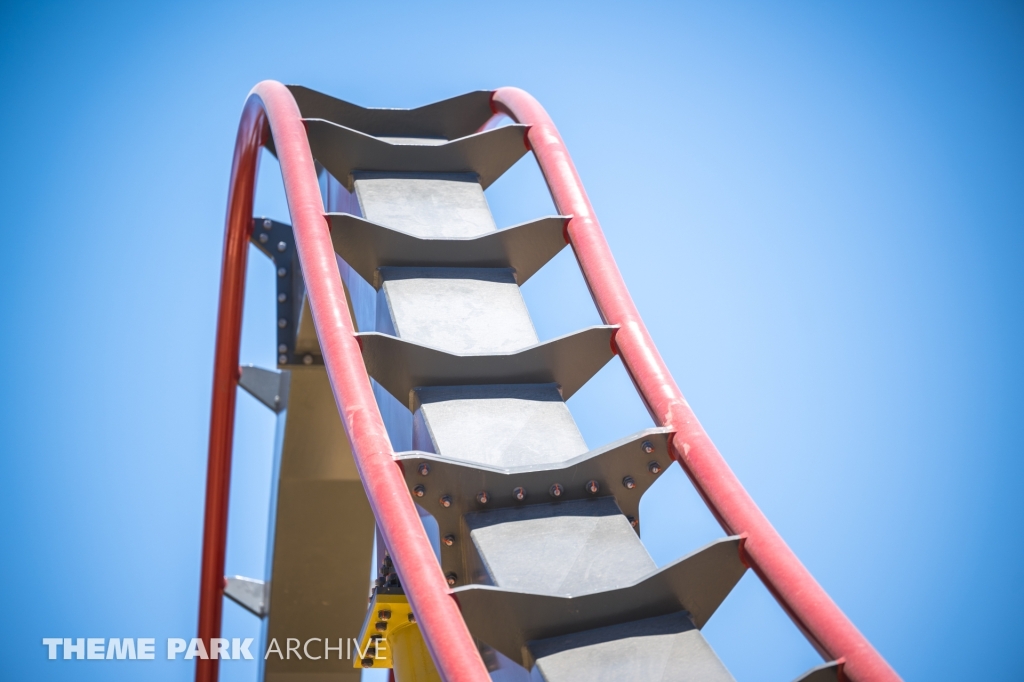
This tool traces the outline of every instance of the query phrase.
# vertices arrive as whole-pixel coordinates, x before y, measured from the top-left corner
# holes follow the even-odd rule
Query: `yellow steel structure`
[[[384,594],[378,593],[373,596],[362,627],[359,650],[363,657],[353,656],[354,668],[393,668],[396,682],[442,682],[432,660],[406,596],[401,594]]]

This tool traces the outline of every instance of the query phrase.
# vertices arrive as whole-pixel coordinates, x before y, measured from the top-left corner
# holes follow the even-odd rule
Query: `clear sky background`
[[[249,88],[264,78],[299,83],[366,106],[415,106],[476,89],[515,85],[529,90],[548,108],[568,144],[632,294],[676,380],[737,475],[814,575],[906,680],[1020,679],[1019,653],[1024,630],[1020,532],[1024,475],[1024,327],[1024,8],[1019,2],[675,3],[90,3],[4,2],[0,9],[2,283],[0,501],[3,680],[189,680],[194,668],[185,662],[47,661],[41,637],[157,637],[194,636],[214,333],[228,174],[239,113]],[[787,682],[819,661],[755,577],[747,575],[704,632],[740,682]],[[228,573],[262,575],[273,418],[247,395],[239,398]],[[722,534],[676,465],[643,501],[644,542],[661,565]],[[616,360],[569,403],[592,448],[646,426],[650,421]],[[570,253],[565,252],[523,289],[542,339],[598,322]],[[273,365],[273,286],[270,264],[253,252],[242,361]],[[539,172],[529,156],[487,192],[500,226],[552,212]],[[268,156],[261,169],[257,213],[288,220],[279,171]],[[256,619],[228,603],[225,635],[254,636]],[[224,680],[254,680],[254,663],[224,663]]]

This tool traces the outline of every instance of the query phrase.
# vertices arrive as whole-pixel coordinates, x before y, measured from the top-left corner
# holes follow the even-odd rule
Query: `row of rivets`
[[[592,495],[597,494],[600,490],[600,483],[595,480],[589,480],[584,487],[585,491]],[[526,488],[517,485],[512,492],[512,496],[518,501],[526,500]],[[559,498],[564,492],[563,485],[556,483],[549,488],[549,496]],[[624,487],[631,490],[636,488],[636,483],[634,478],[630,476],[625,476],[622,481]],[[481,504],[486,504],[490,499],[489,492],[481,491],[476,496],[476,501]],[[426,490],[424,485],[420,484],[413,487],[413,494],[417,497],[424,497]],[[451,495],[445,495],[440,498],[440,504],[444,507],[450,507],[452,503]],[[656,462],[651,462],[648,467],[652,474],[660,473],[660,465]],[[421,464],[419,468],[421,475],[426,475],[424,471],[429,472],[429,465]]]
[[[599,493],[600,487],[599,481],[591,480],[584,485],[585,491],[593,495]],[[522,501],[526,499],[526,489],[520,485],[513,489],[512,494],[517,501]],[[560,483],[554,483],[549,490],[549,495],[556,498],[561,496],[565,490]],[[431,469],[429,463],[423,462],[418,465],[417,470],[420,476],[428,476]],[[624,487],[631,490],[636,488],[635,479],[631,476],[626,476],[621,480]],[[661,465],[655,461],[650,461],[647,468],[650,473],[656,475],[661,472]],[[486,504],[490,498],[488,491],[481,491],[476,496],[477,503]],[[413,494],[417,497],[424,497],[426,490],[425,486],[419,484],[413,488]],[[451,495],[445,495],[440,498],[440,505],[446,508],[451,507],[452,501]],[[651,441],[643,441],[641,448],[648,454],[653,453],[655,449]]]

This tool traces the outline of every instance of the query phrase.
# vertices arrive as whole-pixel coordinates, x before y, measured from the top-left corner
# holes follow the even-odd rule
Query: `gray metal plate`
[[[833,661],[811,669],[799,677],[793,682],[839,682],[840,665],[837,661]]]
[[[497,231],[484,191],[475,173],[410,173],[355,171],[353,175],[355,193],[358,199],[360,216],[371,222],[421,238],[467,238]]]
[[[535,465],[544,465],[569,460],[589,450],[555,384],[511,384],[414,388],[412,408],[414,412],[412,450],[435,452],[447,458],[499,467]]]
[[[556,216],[542,218],[476,237],[457,239],[424,238],[412,235],[347,214],[328,214],[334,248],[366,281],[379,289],[380,283],[376,268],[384,266],[511,268],[515,270],[516,280],[520,286],[566,246],[563,230],[568,218]]]
[[[254,218],[251,243],[272,260],[276,269],[276,290],[277,300],[276,313],[278,325],[277,335],[278,365],[300,364],[303,359],[296,349],[297,337],[305,292],[299,261],[295,247],[293,231],[290,225],[266,218]],[[318,355],[317,360],[322,363]]]
[[[417,387],[517,383],[555,383],[560,386],[563,399],[568,399],[613,357],[611,342],[616,326],[595,326],[512,353],[477,355],[456,355],[380,333],[357,333],[368,373],[400,401],[411,400],[411,390]]]
[[[276,413],[280,413],[287,405],[290,371],[269,370],[250,365],[240,367],[239,386]]]
[[[603,497],[614,497],[622,513],[639,521],[639,504],[642,496],[672,462],[668,452],[669,428],[652,428],[562,462],[512,467],[499,467],[473,462],[454,460],[444,456],[422,452],[406,452],[395,454],[410,490],[416,497],[416,486],[423,486],[424,494],[420,503],[437,518],[444,535],[445,528],[454,527],[459,516],[473,512],[573,500],[588,500]],[[438,501],[445,494],[453,500],[449,508],[441,507]],[[598,491],[594,494],[584,488],[589,481],[597,481]],[[549,493],[554,484],[561,486],[561,493],[556,499]],[[522,487],[526,498],[520,501],[513,494],[513,490]],[[487,492],[487,502],[482,504],[476,498],[482,492]],[[649,454],[643,448],[643,443],[650,443],[655,451]],[[648,470],[651,462],[658,463],[658,474]],[[629,476],[635,487],[627,488],[623,482]],[[423,465],[427,467],[427,475],[420,473]]]
[[[355,130],[320,119],[304,119],[313,156],[337,179],[351,190],[353,171],[461,173],[472,172],[477,174],[481,186],[485,189],[521,158],[527,150],[524,140],[528,126],[512,125],[481,132],[438,145],[393,144]]]
[[[589,682],[735,682],[733,678],[684,611],[667,615],[530,643],[528,648],[536,661],[531,680],[538,682],[575,682],[581,680]]]
[[[464,520],[470,542],[461,542],[462,552],[465,556],[465,583],[492,584],[507,590],[564,596],[614,589],[628,585],[656,570],[657,565],[650,556],[612,497],[597,498],[479,512],[467,515]]]
[[[288,85],[304,118],[322,119],[376,136],[425,137],[442,137],[450,140],[473,134],[493,115],[490,106],[491,91],[475,91],[412,109],[368,108],[353,104],[321,93],[302,86]]]
[[[390,318],[388,324],[376,327],[378,332],[394,331],[394,335],[406,341],[460,355],[510,353],[536,345],[539,340],[520,289],[510,268],[435,268],[381,267],[378,272],[382,282],[378,307],[378,321],[386,313]]]
[[[530,655],[526,648],[528,642],[687,610],[698,629],[704,625],[746,571],[739,554],[740,537],[735,536],[717,541],[629,586],[585,595],[566,597],[526,593],[482,585],[470,585],[453,590],[471,634],[529,668]]]
[[[236,603],[258,617],[263,618],[267,612],[267,596],[269,589],[267,584],[263,581],[240,576],[225,577],[224,596],[229,598]]]

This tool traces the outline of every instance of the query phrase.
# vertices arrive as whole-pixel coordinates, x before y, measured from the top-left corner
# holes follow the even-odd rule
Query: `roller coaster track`
[[[747,567],[753,570],[826,663],[800,679],[877,682],[901,679],[818,584],[751,499],[699,423],[670,374],[631,299],[567,149],[549,115],[532,96],[514,87],[466,95],[412,111],[363,109],[306,89],[264,80],[251,91],[242,112],[231,171],[217,327],[199,608],[199,637],[208,642],[220,636],[224,595],[245,603],[245,584],[224,579],[229,491],[237,389],[241,385],[278,412],[299,394],[333,396],[345,436],[331,446],[346,459],[315,464],[334,473],[289,477],[282,468],[275,499],[280,530],[300,499],[340,505],[360,526],[345,541],[361,548],[349,557],[328,556],[320,570],[355,563],[323,584],[353,583],[337,602],[362,601],[355,618],[385,631],[403,601],[430,654],[425,669],[404,678],[480,682],[532,673],[550,681],[599,679],[732,679],[698,632]],[[529,417],[553,443],[575,429],[562,401],[614,355],[618,355],[658,427],[597,450],[573,445],[550,460],[500,451],[484,462],[480,442],[465,443],[467,428],[441,409],[451,403],[486,426],[494,421],[493,405],[543,411]],[[559,215],[506,230],[475,226],[466,233],[418,233],[386,219],[389,199],[426,184],[479,223],[483,189],[528,150],[534,153]],[[672,460],[678,462],[728,537],[662,569],[655,569],[637,540],[639,496]],[[570,244],[605,325],[544,343],[537,342],[527,316],[518,322],[517,286],[564,245]],[[279,276],[280,372],[241,368],[238,356],[249,243],[273,257]],[[448,282],[488,291],[487,308],[501,307],[514,343],[503,337],[463,343],[435,339],[435,326],[399,318],[398,305],[425,305],[428,317],[449,303],[438,291]],[[560,586],[548,585],[510,555],[504,530],[514,529],[531,564],[553,561],[529,539],[541,522],[567,538],[586,523],[594,534],[583,552],[598,548],[584,577],[571,572]],[[279,159],[292,226],[252,217],[260,149],[266,145]],[[366,615],[366,578],[375,526],[381,572]],[[302,678],[311,668],[276,671],[267,667],[264,679],[348,679],[359,670]],[[288,579],[282,529],[274,547],[274,588]],[[296,593],[271,598],[271,615],[302,607]],[[395,454],[397,422],[403,429],[416,419],[412,447]],[[393,314],[373,328],[365,302],[384,301]],[[217,680],[218,660],[197,660],[197,682]],[[265,617],[266,597],[256,596],[248,608]],[[674,644],[664,651],[647,646],[655,634]],[[323,536],[293,546],[323,551]],[[617,577],[593,577],[614,559]],[[423,518],[431,514],[441,530],[429,534]],[[379,611],[394,593],[396,607]],[[496,126],[507,115],[514,125]]]

